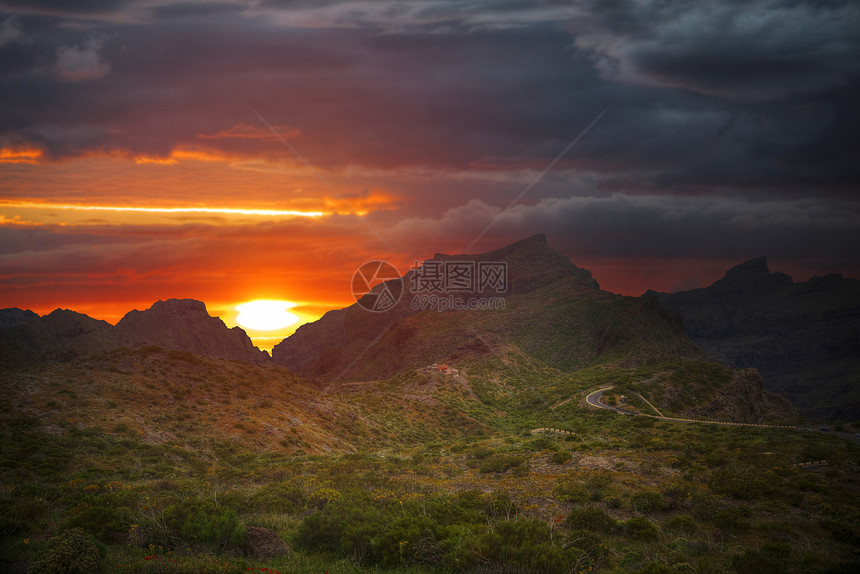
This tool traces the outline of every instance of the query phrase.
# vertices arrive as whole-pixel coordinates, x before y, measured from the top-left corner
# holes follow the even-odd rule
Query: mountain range
[[[766,257],[758,257],[731,268],[725,276],[708,287],[674,293],[646,292],[642,298],[658,300],[661,306],[681,316],[688,336],[709,355],[738,369],[757,368],[763,376],[765,388],[786,397],[806,416],[834,420],[860,420],[860,281],[831,274],[796,283],[786,274],[769,272]]]
[[[209,316],[204,303],[190,299],[172,299],[158,302],[145,311],[132,310],[115,325],[69,310],[58,309],[43,317],[32,312],[14,308],[0,310],[0,361],[12,364],[27,363],[41,363],[59,360],[67,360],[81,355],[123,347],[140,347],[146,345],[156,345],[169,349],[186,351],[214,358],[244,361],[254,364],[262,364],[269,360],[268,354],[256,348],[243,330],[237,327],[230,329],[218,318]]]
[[[8,403],[58,424],[71,416],[82,424],[133,427],[154,441],[168,440],[185,427],[176,420],[207,420],[223,434],[261,446],[311,450],[354,449],[371,440],[437,436],[533,423],[548,418],[574,425],[584,391],[608,384],[635,391],[667,414],[754,423],[794,417],[796,413],[783,399],[764,390],[762,379],[754,368],[735,372],[713,360],[686,336],[683,321],[652,298],[626,297],[601,290],[590,274],[550,248],[542,234],[484,254],[436,255],[400,279],[378,284],[357,304],[325,314],[276,346],[271,357],[254,347],[241,328],[228,329],[220,319],[209,316],[203,303],[189,299],[160,301],[145,311],[130,311],[116,326],[67,310],[57,310],[43,317],[14,308],[0,311],[0,350]],[[471,290],[434,291],[421,284],[435,271],[449,267],[472,269],[493,269],[499,273],[471,283]],[[454,311],[426,305],[434,298],[449,302],[490,301],[492,305]],[[401,295],[383,310],[368,310],[369,304],[387,293]],[[105,420],[101,414],[106,401],[120,406]],[[68,405],[69,392],[75,395],[74,414],[55,405]],[[446,288],[460,286],[453,275]]]

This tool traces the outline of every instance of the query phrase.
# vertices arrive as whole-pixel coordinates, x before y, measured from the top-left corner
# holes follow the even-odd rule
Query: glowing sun
[[[242,327],[257,331],[271,331],[285,328],[298,321],[298,317],[286,311],[297,304],[288,301],[270,300],[255,300],[238,305],[234,308],[238,311],[236,322]]]

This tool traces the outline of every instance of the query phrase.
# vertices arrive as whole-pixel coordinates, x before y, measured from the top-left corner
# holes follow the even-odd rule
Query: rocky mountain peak
[[[524,294],[556,282],[563,281],[570,287],[583,291],[597,291],[600,285],[594,280],[590,271],[578,267],[565,256],[558,253],[549,246],[546,236],[541,233],[521,240],[501,248],[480,254],[457,254],[453,255],[437,253],[432,260],[439,261],[493,261],[507,263],[509,294]]]
[[[761,256],[742,263],[728,270],[723,278],[715,282],[711,287],[714,292],[741,298],[743,300],[749,300],[764,296],[776,290],[793,285],[792,277],[782,273],[771,273],[768,268],[766,257]]]
[[[194,353],[213,357],[257,363],[262,363],[268,361],[268,354],[256,348],[243,330],[237,327],[229,329],[220,318],[210,316],[203,302],[191,299],[170,299],[156,302],[150,309],[143,311],[134,310],[129,312],[117,323],[116,328],[123,336],[135,341],[157,345],[167,348],[185,350]]]

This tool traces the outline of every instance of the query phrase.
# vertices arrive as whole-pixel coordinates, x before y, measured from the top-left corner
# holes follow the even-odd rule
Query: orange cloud
[[[35,164],[44,157],[42,150],[35,148],[4,148],[0,148],[0,163],[14,163]]]

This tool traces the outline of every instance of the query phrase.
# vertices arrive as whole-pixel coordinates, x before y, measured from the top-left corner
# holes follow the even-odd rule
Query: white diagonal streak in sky
[[[481,239],[498,220],[501,216],[507,212],[547,174],[555,165],[559,161],[568,153],[570,149],[580,141],[607,112],[609,108],[605,109],[568,144],[546,167],[536,178],[513,199],[504,210],[501,211],[473,240],[462,253],[469,253],[470,249]]]

